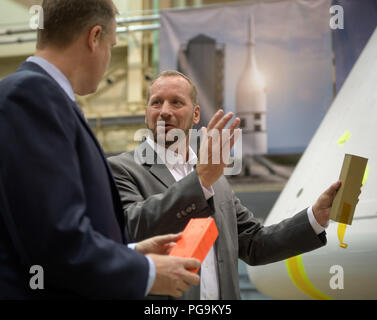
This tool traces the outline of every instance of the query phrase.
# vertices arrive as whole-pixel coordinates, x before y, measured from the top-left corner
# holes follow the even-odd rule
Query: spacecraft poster
[[[236,113],[241,119],[241,127],[243,131],[243,152],[253,152],[259,154],[281,154],[300,153],[304,151],[331,104],[334,96],[332,64],[332,43],[329,25],[331,0],[289,0],[271,3],[241,3],[211,6],[195,9],[167,10],[161,12],[160,47],[160,70],[179,70],[192,78],[197,86],[202,119],[200,125],[205,125],[218,108]],[[254,150],[247,150],[251,144]]]

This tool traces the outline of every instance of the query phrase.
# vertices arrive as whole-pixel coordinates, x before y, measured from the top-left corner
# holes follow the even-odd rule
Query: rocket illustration
[[[258,69],[255,54],[255,35],[254,18],[252,15],[248,20],[247,58],[237,85],[236,94],[236,115],[241,119],[240,127],[242,130],[242,149],[243,157],[267,154],[266,105],[266,87],[263,77]]]

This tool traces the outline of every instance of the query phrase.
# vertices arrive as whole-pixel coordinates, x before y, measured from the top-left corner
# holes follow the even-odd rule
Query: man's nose
[[[169,102],[165,101],[162,105],[160,111],[160,117],[163,118],[169,118],[171,115],[171,110]]]

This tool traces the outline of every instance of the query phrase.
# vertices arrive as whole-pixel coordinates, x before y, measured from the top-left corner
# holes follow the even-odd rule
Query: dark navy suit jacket
[[[139,299],[144,297],[147,283],[149,267],[147,258],[135,251],[127,248],[127,235],[118,192],[106,160],[99,144],[76,105],[52,77],[37,65],[26,61],[17,71],[0,82],[0,299],[66,298],[96,298]],[[44,271],[44,289],[31,290],[29,283],[34,274],[29,273],[32,265],[41,265]]]

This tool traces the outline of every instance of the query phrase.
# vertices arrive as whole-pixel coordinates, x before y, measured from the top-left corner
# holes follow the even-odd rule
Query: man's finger
[[[182,291],[181,291],[177,289],[175,289],[172,293],[171,295],[176,298],[178,298],[182,296]]]
[[[202,127],[201,129],[202,133],[202,141],[205,141],[205,139],[209,138],[207,137],[208,135],[208,129],[206,127]]]
[[[182,258],[184,259],[183,264],[184,268],[187,269],[195,269],[200,268],[201,264],[199,260],[194,258]]]
[[[186,291],[189,290],[190,286],[191,286],[188,282],[184,281],[181,281],[179,285],[178,289],[182,291]]]
[[[232,112],[230,112],[227,114],[219,121],[218,122],[215,126],[214,128],[220,131],[224,129],[226,125],[231,119],[234,115]]]
[[[230,144],[229,150],[231,150],[233,147],[235,143],[241,134],[241,129],[237,128],[239,129],[235,129],[234,132],[233,136],[231,137],[229,142]]]
[[[335,197],[336,193],[339,189],[341,185],[341,181],[340,180],[335,183],[333,183],[327,190],[326,189],[322,195],[325,195],[329,197]]]
[[[157,243],[160,245],[167,244],[171,242],[176,242],[181,238],[182,234],[183,233],[179,233],[177,234],[169,234],[161,236],[157,236],[156,239]]]
[[[241,129],[237,129],[231,133],[229,137],[225,137],[227,138],[223,140],[222,145],[222,150],[227,150],[230,154],[230,151],[232,148],[239,135],[238,132]],[[237,131],[237,136],[236,134]]]
[[[215,127],[215,126],[221,118],[223,116],[224,112],[225,111],[221,109],[217,111],[213,117],[212,117],[207,126],[208,130],[209,130]]]
[[[229,137],[232,137],[233,133],[234,135],[234,130],[238,127],[240,123],[240,119],[239,118],[235,118],[235,119],[228,128],[229,130]]]
[[[231,134],[233,134],[233,131],[238,127],[240,123],[240,119],[237,117],[231,124],[228,129],[230,130]]]
[[[186,270],[184,274],[183,275],[183,280],[187,283],[191,285],[198,285],[200,282],[200,278],[198,274],[191,272],[193,271]]]
[[[340,180],[338,181],[330,186],[330,187],[324,192],[328,195],[332,197],[334,197],[337,191],[340,189],[341,185],[342,182]]]
[[[165,253],[168,254],[169,254],[174,247],[175,247],[176,243],[167,243],[169,244],[164,244],[165,248],[163,249],[165,249]]]
[[[186,269],[184,273],[183,274],[183,280],[192,285],[196,285],[200,283],[200,278],[197,274],[192,272],[191,270],[200,268],[201,264],[199,260],[194,258],[181,258],[184,259],[183,264],[184,268]]]

